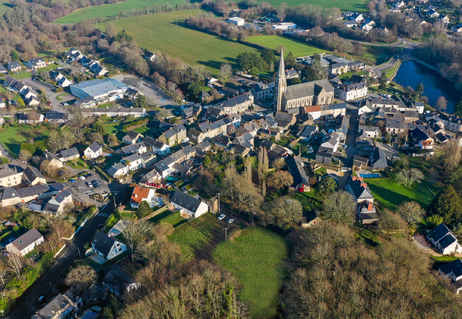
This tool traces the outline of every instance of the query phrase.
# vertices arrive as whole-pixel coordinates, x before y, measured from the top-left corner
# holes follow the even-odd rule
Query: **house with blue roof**
[[[461,259],[457,259],[453,261],[444,265],[439,268],[439,273],[444,276],[449,278],[452,279],[452,284],[456,290],[456,294],[460,294],[459,293],[462,289],[462,261]]]
[[[456,237],[449,229],[444,223],[442,223],[436,227],[427,234],[427,238],[444,256],[449,254],[462,252],[462,248],[459,243]]]

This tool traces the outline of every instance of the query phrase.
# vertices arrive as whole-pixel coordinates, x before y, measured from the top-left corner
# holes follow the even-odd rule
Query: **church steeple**
[[[273,111],[276,113],[282,110],[282,102],[283,104],[282,98],[284,94],[286,91],[287,85],[286,78],[284,60],[283,51],[281,48],[281,54],[278,72],[276,79],[274,97],[274,102]]]

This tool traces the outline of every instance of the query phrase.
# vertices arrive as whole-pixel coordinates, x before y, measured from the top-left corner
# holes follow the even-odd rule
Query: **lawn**
[[[312,4],[322,6],[329,8],[332,7],[336,7],[344,11],[356,11],[367,12],[367,5],[369,1],[365,0],[327,0],[329,1],[321,0],[258,0],[259,2],[263,1],[267,2],[276,7],[283,2],[286,2],[288,6],[296,6],[304,4]]]
[[[29,78],[33,76],[32,73],[25,71],[23,72],[15,74],[12,74],[10,75],[11,77],[19,80]]]
[[[309,45],[303,42],[294,40],[280,36],[271,36],[254,36],[247,39],[248,42],[256,44],[272,49],[277,49],[282,44],[285,48],[285,55],[291,51],[295,57],[313,55],[311,54],[325,52],[327,51]]]
[[[79,169],[88,169],[89,167],[89,165],[81,158],[67,162],[72,168]]]
[[[207,213],[196,219],[187,222],[175,228],[175,232],[169,237],[170,241],[177,243],[181,247],[182,255],[182,259],[185,261],[192,259],[194,256],[209,257],[212,250],[211,247],[218,243],[220,241],[224,239],[224,233],[220,224],[215,216]]]
[[[245,228],[237,239],[220,244],[213,252],[214,260],[221,266],[235,274],[243,287],[238,297],[250,307],[250,317],[255,318],[272,318],[277,315],[278,301],[278,296],[284,277],[283,262],[288,256],[288,250],[283,238],[279,235],[263,228]]]
[[[189,10],[168,13],[119,19],[117,23],[118,30],[126,30],[127,34],[133,37],[141,48],[152,50],[158,50],[171,56],[182,59],[185,62],[192,65],[199,64],[206,66],[207,70],[217,75],[221,64],[227,62],[234,64],[237,62],[236,57],[240,53],[246,51],[259,52],[259,50],[243,44],[217,36],[183,27],[183,20],[191,14],[197,16],[202,10]],[[101,29],[106,28],[101,23]],[[153,40],[151,42],[151,31]]]
[[[435,194],[439,192],[439,187],[435,185],[431,185],[428,182],[424,181],[420,183],[415,183],[409,188],[397,183],[393,178],[392,173],[388,173],[391,177],[364,179],[364,180],[368,185],[375,199],[385,208],[393,210],[396,209],[399,204],[406,201],[415,201],[420,204],[423,208],[427,208],[434,196],[429,191],[424,184],[428,184]]]
[[[17,125],[16,127],[10,126],[4,129],[0,130],[0,138],[1,142],[8,147],[10,151],[18,155],[20,151],[20,147],[21,143],[28,141],[29,137],[33,137],[35,141],[44,140],[48,139],[49,130],[44,127],[35,127],[27,125]]]

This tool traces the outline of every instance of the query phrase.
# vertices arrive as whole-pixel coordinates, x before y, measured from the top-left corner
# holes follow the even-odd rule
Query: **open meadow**
[[[284,276],[283,269],[283,261],[287,258],[288,252],[284,239],[279,235],[266,229],[253,227],[244,229],[239,237],[234,240],[223,243],[216,247],[213,253],[214,260],[223,267],[236,275],[243,287],[238,297],[250,307],[250,316],[253,318],[273,318],[277,315],[278,297]]]
[[[274,35],[276,36],[257,36],[249,37],[246,41],[266,47],[275,50],[282,44],[285,48],[285,55],[291,51],[295,57],[302,56],[306,56],[311,55],[315,53],[322,53],[327,51],[309,45],[305,43],[280,36]]]
[[[117,24],[118,30],[125,30],[129,35],[133,37],[140,47],[151,50],[158,50],[164,53],[168,53],[170,56],[180,58],[185,62],[192,65],[197,64],[201,64],[206,66],[207,70],[216,75],[222,63],[229,62],[233,64],[237,63],[236,56],[240,53],[245,51],[258,52],[256,49],[240,43],[213,35],[184,27],[182,21],[190,15],[197,15],[201,10],[188,10],[168,13],[119,19]],[[103,30],[105,28],[104,24],[100,24]]]

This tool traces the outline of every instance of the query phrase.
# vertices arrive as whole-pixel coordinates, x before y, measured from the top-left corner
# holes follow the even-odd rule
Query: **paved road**
[[[378,43],[362,41],[358,41],[352,40],[353,42],[357,42],[366,45],[384,47],[403,47],[409,49],[411,49],[422,44],[423,43],[415,43],[403,38],[398,38],[397,42],[391,43]]]
[[[40,89],[44,89],[46,94],[48,98],[51,103],[52,109],[55,111],[64,113],[69,112],[64,108],[61,103],[68,100],[72,100],[76,98],[75,97],[69,94],[61,97],[62,101],[58,101],[57,96],[66,93],[64,92],[54,92],[50,87],[39,81],[32,80],[32,78],[28,78],[23,80],[22,81],[32,87]]]
[[[97,215],[93,216],[79,232],[72,242],[68,243],[67,247],[50,270],[41,277],[23,296],[19,302],[16,310],[7,318],[14,319],[23,319],[30,318],[35,311],[35,305],[38,298],[50,291],[51,287],[69,268],[79,256],[79,253],[84,255],[84,245],[92,239],[99,225],[105,222],[107,217],[115,210],[114,199],[118,205],[125,199],[126,191],[120,191],[107,205],[103,207]]]

